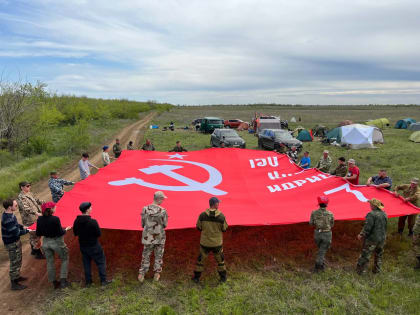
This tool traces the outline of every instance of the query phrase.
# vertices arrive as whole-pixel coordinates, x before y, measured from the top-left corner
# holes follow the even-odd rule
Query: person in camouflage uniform
[[[147,151],[155,151],[155,147],[154,146],[151,142],[150,139],[146,139],[146,143],[144,144],[143,145],[141,149]]]
[[[291,160],[295,163],[297,164],[298,162],[298,153],[295,146],[292,146],[290,150],[286,153]]]
[[[50,178],[48,182],[48,185],[50,189],[52,195],[52,199],[54,203],[56,203],[63,197],[64,193],[64,186],[73,185],[76,183],[59,178],[57,172],[53,170],[50,174]]]
[[[166,210],[161,205],[163,201],[167,198],[161,191],[157,191],[154,195],[154,200],[153,204],[144,207],[141,216],[141,220],[143,229],[142,236],[142,243],[144,246],[142,256],[141,266],[139,270],[138,280],[143,283],[145,275],[148,271],[150,266],[150,257],[153,251],[155,259],[154,268],[154,281],[159,281],[162,270],[163,258],[166,236],[165,231],[168,221],[168,216]]]
[[[135,148],[133,142],[134,141],[129,141],[128,145],[127,146],[127,150],[135,150]]]
[[[347,174],[347,167],[345,162],[345,158],[344,157],[340,157],[338,160],[338,165],[335,170],[334,170],[329,174],[341,177],[345,177]]]
[[[317,258],[316,259],[314,272],[323,271],[325,267],[324,262],[325,256],[331,244],[332,240],[332,232],[331,230],[334,224],[334,214],[326,209],[329,201],[328,197],[324,196],[319,196],[318,199],[319,209],[312,212],[310,219],[309,224],[315,226],[314,237],[315,242],[318,248]]]
[[[359,240],[363,240],[363,246],[361,254],[358,260],[357,267],[356,269],[358,274],[366,273],[366,267],[369,262],[372,253],[374,253],[374,261],[373,272],[378,273],[381,271],[382,259],[386,239],[387,223],[388,219],[386,213],[383,211],[384,207],[383,202],[374,198],[369,200],[371,211],[367,214],[364,226],[358,237]]]
[[[39,199],[31,193],[31,184],[25,181],[18,184],[21,190],[21,191],[17,199],[19,210],[22,220],[23,226],[28,227],[32,225],[36,222],[38,217],[42,215],[41,206],[45,201]],[[30,233],[29,236],[30,243],[32,250],[31,254],[35,256],[36,259],[46,259],[41,251],[41,237],[36,236],[34,233]]]
[[[120,146],[120,141],[117,137],[116,142],[113,146],[113,152],[115,156],[116,159],[121,155],[122,151],[121,144]]]
[[[420,189],[418,188],[419,178],[413,178],[410,184],[406,184],[400,185],[395,187],[394,192],[395,196],[399,197],[398,191],[402,190],[402,195],[405,201],[411,203],[416,206],[420,206]],[[404,230],[405,224],[408,217],[408,227],[409,231],[408,236],[413,236],[413,231],[414,223],[416,219],[416,215],[399,216],[398,227],[398,232],[401,236]]]
[[[200,214],[196,226],[201,233],[200,240],[200,252],[198,257],[193,279],[194,282],[198,283],[206,261],[211,251],[214,255],[217,264],[217,268],[221,282],[226,282],[227,278],[223,249],[223,232],[226,232],[228,226],[224,215],[218,209],[220,201],[216,197],[212,197],[209,201],[210,208]]]
[[[331,167],[332,161],[331,157],[329,156],[329,152],[328,150],[324,150],[323,155],[320,159],[316,166],[317,169],[322,172],[327,173],[328,173]]]
[[[168,152],[187,152],[187,150],[181,146],[181,145],[180,141],[176,141],[176,146],[171,150]]]
[[[413,248],[417,259],[417,263],[415,267],[413,267],[417,270],[420,270],[420,217],[418,214],[413,230]]]

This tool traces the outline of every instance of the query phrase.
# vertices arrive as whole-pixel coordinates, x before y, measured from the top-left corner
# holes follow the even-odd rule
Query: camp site
[[[19,1],[1,0],[0,87],[0,204],[1,224],[0,265],[0,314],[113,314],[124,315],[223,314],[420,314],[420,37],[419,0],[346,2],[326,1],[173,1]]]

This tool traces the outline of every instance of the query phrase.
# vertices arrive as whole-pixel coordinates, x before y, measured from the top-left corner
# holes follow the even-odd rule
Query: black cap
[[[91,207],[91,203],[89,202],[82,202],[79,207],[80,211],[83,213],[84,213]]]
[[[216,203],[220,203],[220,200],[219,199],[215,197],[211,197],[209,200],[209,205],[212,206],[216,204]]]
[[[30,185],[30,183],[26,181],[23,181],[19,183],[19,187],[21,188],[25,186]]]

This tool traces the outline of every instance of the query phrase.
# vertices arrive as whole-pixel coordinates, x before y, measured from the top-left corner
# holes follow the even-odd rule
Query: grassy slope
[[[420,314],[417,304],[420,299],[420,274],[412,269],[414,261],[409,240],[404,236],[401,240],[391,233],[396,230],[396,220],[391,218],[383,273],[376,276],[371,275],[361,278],[355,274],[354,269],[361,245],[354,239],[361,227],[361,222],[340,222],[335,229],[333,245],[327,256],[329,268],[323,275],[310,274],[315,250],[311,236],[313,231],[304,224],[274,228],[235,228],[225,238],[225,250],[230,279],[227,284],[217,285],[213,261],[200,286],[193,285],[189,280],[195,259],[198,234],[190,231],[179,231],[168,234],[163,281],[156,285],[147,280],[141,287],[134,280],[139,261],[138,253],[133,254],[140,246],[137,233],[107,232],[102,239],[107,254],[120,250],[117,258],[108,254],[110,269],[116,268],[118,280],[109,288],[75,288],[53,296],[46,310],[54,314],[70,313],[77,314],[100,314],[107,313],[130,314],[173,314],[249,314],[286,313],[329,314],[358,313],[381,314]],[[338,156],[355,158],[361,169],[361,183],[377,172],[378,168],[386,168],[396,184],[404,182],[414,175],[420,176],[420,145],[408,141],[409,131],[388,129],[384,133],[386,144],[374,150],[352,151],[334,147],[328,147],[335,161]],[[257,111],[280,115],[287,119],[302,116],[302,126],[313,127],[317,122],[332,126],[345,119],[361,122],[368,118],[389,117],[393,123],[399,118],[410,117],[420,120],[419,108],[410,107],[342,108],[338,110],[331,107],[314,108],[308,107],[290,108],[268,107]],[[177,108],[158,117],[154,123],[164,126],[173,120],[176,125],[186,125],[195,118],[206,115],[248,120],[256,109],[247,107],[205,107],[201,108]],[[173,147],[175,141],[179,139],[190,151],[208,147],[210,136],[181,130],[169,131],[149,130],[147,134],[154,142],[157,149],[163,151]],[[315,161],[325,147],[318,142],[304,144]],[[256,138],[242,131],[249,149],[257,148]],[[129,251],[121,250],[119,240],[131,246]]]

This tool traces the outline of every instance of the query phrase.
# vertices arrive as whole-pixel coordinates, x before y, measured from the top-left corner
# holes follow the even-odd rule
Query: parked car
[[[241,123],[243,123],[243,121],[239,119],[231,119],[229,120],[225,120],[224,123],[225,128],[238,128]]]
[[[215,117],[206,117],[201,120],[200,129],[200,131],[204,133],[210,133],[214,131],[216,129],[225,127],[224,126],[224,122],[222,119]]]
[[[302,142],[298,140],[291,135],[288,130],[280,129],[263,129],[258,135],[258,144],[259,148],[264,148],[274,150],[280,149],[280,144],[283,143],[286,147],[290,148],[295,145],[299,152],[302,148]]]
[[[245,140],[244,140],[239,136],[235,130],[229,129],[215,129],[211,136],[210,144],[214,147],[220,147],[221,143],[224,142],[226,147],[232,147],[245,148],[246,146]]]
[[[201,123],[202,119],[203,118],[199,118],[195,119],[192,123],[193,127],[194,126]]]

